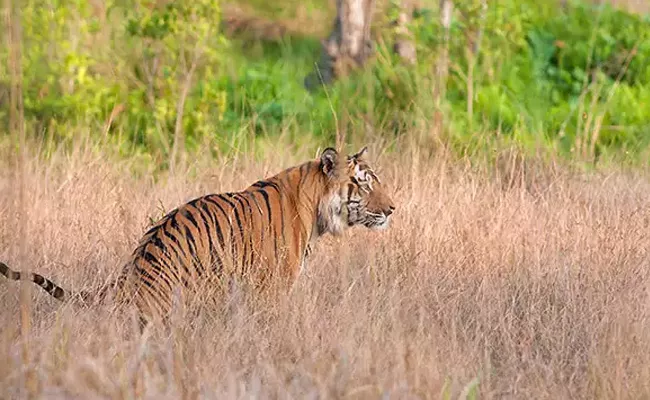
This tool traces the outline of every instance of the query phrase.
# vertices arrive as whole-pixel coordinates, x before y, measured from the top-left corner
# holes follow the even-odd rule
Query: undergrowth
[[[158,169],[166,169],[175,149],[225,154],[282,136],[303,143],[331,144],[337,133],[356,132],[357,140],[378,135],[388,142],[417,131],[423,146],[442,146],[460,155],[490,153],[497,142],[515,143],[525,149],[543,148],[562,156],[588,162],[604,160],[647,163],[649,145],[650,25],[647,17],[606,6],[570,0],[564,9],[555,1],[510,0],[490,3],[484,15],[477,0],[456,1],[449,44],[450,63],[444,98],[435,98],[435,66],[444,42],[436,4],[423,2],[411,25],[418,49],[418,64],[412,67],[401,64],[392,53],[394,4],[378,3],[385,11],[376,16],[374,32],[376,52],[372,62],[364,69],[326,89],[308,93],[301,84],[318,57],[321,36],[329,29],[334,10],[328,2],[317,0],[278,4],[250,1],[239,4],[205,0],[181,7],[145,0],[117,0],[109,2],[26,0],[21,9],[23,68],[23,93],[28,136],[43,140],[45,154],[80,137],[115,149],[124,156],[146,158]],[[0,97],[8,100],[9,72],[0,69]],[[1,108],[0,121],[8,127],[8,111]],[[0,59],[7,61],[9,47],[0,48]],[[228,31],[226,24],[239,24],[236,32]]]

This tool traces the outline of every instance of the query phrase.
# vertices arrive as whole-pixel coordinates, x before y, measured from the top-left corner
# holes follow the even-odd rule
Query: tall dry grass
[[[650,12],[650,5],[647,0],[609,0],[608,2],[615,6],[626,10],[632,12],[643,13],[641,14]],[[598,4],[602,4],[602,0],[594,0]]]
[[[379,160],[382,178],[393,187],[398,208],[391,228],[381,233],[355,228],[340,238],[321,240],[307,270],[291,293],[271,303],[242,292],[193,319],[177,321],[170,331],[148,331],[140,337],[128,316],[110,316],[106,306],[84,311],[59,304],[33,287],[33,325],[28,336],[28,363],[22,363],[18,284],[0,278],[0,398],[27,398],[26,375],[36,376],[37,385],[30,390],[39,398],[380,398],[457,398],[477,390],[481,398],[650,398],[650,266],[648,261],[650,204],[650,183],[644,175],[625,172],[579,174],[564,168],[546,169],[545,165],[506,161],[499,175],[440,158],[428,160],[411,150],[400,156],[384,156]],[[79,289],[99,285],[119,268],[150,221],[179,204],[202,193],[237,189],[307,157],[306,152],[270,151],[260,162],[246,156],[227,163],[199,160],[186,173],[159,179],[132,177],[127,163],[110,160],[94,151],[78,150],[71,155],[57,154],[49,161],[28,156],[24,178],[28,201],[28,219],[16,222],[11,216],[18,207],[10,163],[0,162],[0,259],[17,268],[41,271],[67,287]],[[18,259],[17,223],[25,224],[28,255]]]

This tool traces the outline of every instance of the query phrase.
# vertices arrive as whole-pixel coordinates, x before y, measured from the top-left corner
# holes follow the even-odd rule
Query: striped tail
[[[33,273],[18,272],[11,269],[4,263],[0,261],[0,274],[4,275],[7,279],[14,280],[25,280],[33,282],[47,292],[48,294],[61,301],[69,300],[70,294],[49,279],[39,274]]]

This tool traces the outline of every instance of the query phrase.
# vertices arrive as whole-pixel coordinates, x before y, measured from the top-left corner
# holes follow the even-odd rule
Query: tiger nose
[[[390,216],[393,212],[395,209],[395,207],[391,205],[390,205],[387,210],[384,211],[384,212],[386,216]]]

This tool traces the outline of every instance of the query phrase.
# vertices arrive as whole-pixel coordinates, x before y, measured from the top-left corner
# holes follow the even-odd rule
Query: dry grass
[[[650,3],[646,0],[608,0],[608,2],[615,6],[626,10],[631,12],[635,12],[643,14],[650,12]],[[595,0],[596,3],[600,4],[603,1]]]
[[[301,277],[295,291],[272,304],[244,295],[233,295],[229,302],[191,322],[181,321],[170,331],[137,336],[129,317],[109,317],[106,309],[80,310],[58,304],[33,287],[32,329],[28,341],[27,363],[23,361],[19,324],[19,285],[0,278],[0,398],[26,398],[30,389],[41,398],[379,398],[455,398],[477,389],[481,398],[650,398],[650,271],[648,262],[650,203],[650,182],[643,177],[623,172],[588,176],[560,170],[522,185],[509,178],[507,186],[485,173],[442,160],[426,161],[407,151],[402,159],[386,156],[381,161],[384,179],[395,188],[398,207],[392,227],[384,233],[353,229],[342,239],[326,239],[318,245],[307,274]],[[17,268],[41,270],[66,286],[76,289],[98,285],[120,266],[152,218],[195,196],[206,192],[238,189],[261,177],[304,159],[280,150],[260,163],[244,158],[225,164],[197,160],[195,177],[185,174],[157,181],[129,176],[126,165],[83,151],[68,157],[58,155],[48,162],[31,157],[26,174],[28,221],[15,221],[14,169],[2,162],[0,176],[0,258]],[[20,261],[15,234],[19,222],[26,224],[28,257]]]

